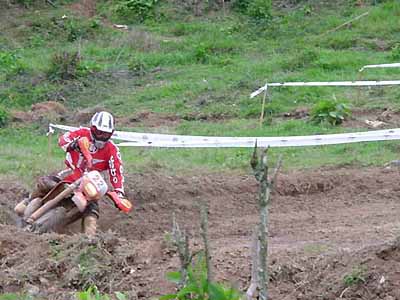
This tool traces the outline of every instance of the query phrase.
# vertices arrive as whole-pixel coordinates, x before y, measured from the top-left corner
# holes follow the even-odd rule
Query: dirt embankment
[[[97,241],[91,244],[79,234],[64,235],[50,234],[40,236],[22,232],[11,225],[13,204],[27,192],[21,187],[0,180],[0,203],[3,214],[0,237],[0,292],[14,292],[27,291],[47,299],[72,299],[74,291],[83,289],[89,284],[95,284],[104,292],[129,291],[131,299],[148,299],[154,296],[173,291],[174,286],[165,280],[165,273],[179,268],[178,257],[168,238],[168,234],[171,230],[172,212],[176,212],[178,222],[190,235],[192,248],[200,248],[198,200],[206,201],[210,206],[209,231],[215,275],[217,280],[230,282],[242,290],[248,286],[250,270],[250,248],[252,231],[258,220],[256,199],[257,183],[251,175],[225,174],[200,175],[190,177],[161,175],[153,173],[131,175],[127,183],[128,196],[134,199],[135,211],[129,216],[120,214],[108,203],[101,204],[100,234]],[[357,169],[342,168],[307,171],[296,171],[280,175],[272,203],[270,217],[270,237],[271,299],[335,299],[339,298],[356,299],[400,299],[400,249],[394,241],[400,235],[398,170],[377,168]]]

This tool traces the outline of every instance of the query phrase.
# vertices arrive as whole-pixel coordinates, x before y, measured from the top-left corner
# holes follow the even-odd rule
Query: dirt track
[[[173,286],[164,279],[166,272],[179,269],[178,257],[166,237],[171,230],[172,212],[176,212],[179,223],[190,233],[193,249],[201,246],[199,235],[199,212],[196,203],[200,200],[207,201],[210,208],[209,222],[213,261],[217,279],[230,282],[242,289],[248,286],[250,270],[250,245],[252,231],[258,219],[256,207],[257,183],[251,175],[201,175],[193,177],[167,176],[147,173],[131,175],[127,187],[130,197],[135,199],[135,212],[129,216],[121,215],[109,204],[102,204],[101,230],[114,232],[100,235],[100,241],[95,248],[103,254],[97,256],[97,261],[107,267],[87,278],[80,274],[74,274],[81,279],[73,281],[70,273],[76,270],[74,255],[62,256],[57,259],[51,256],[55,243],[59,254],[70,251],[70,244],[76,244],[77,258],[88,247],[79,235],[48,235],[38,236],[21,232],[9,225],[0,226],[0,282],[0,292],[14,292],[39,287],[46,299],[67,299],[66,295],[75,289],[82,289],[89,278],[107,293],[113,290],[135,290],[139,298],[148,299],[153,296],[172,291]],[[343,168],[306,171],[296,171],[280,175],[270,214],[271,299],[329,299],[342,298],[391,299],[400,299],[400,255],[397,246],[387,246],[388,242],[400,235],[399,169],[367,168],[362,169]],[[15,192],[20,196],[25,192],[22,187],[0,182],[0,203],[4,223],[12,224],[11,209],[14,203],[9,197]],[[361,269],[363,282],[347,287],[344,282],[344,276]],[[30,263],[32,267],[27,272],[25,255],[32,243],[33,247]],[[24,271],[24,280],[18,277],[18,271]],[[64,268],[62,273],[58,269],[60,265]]]

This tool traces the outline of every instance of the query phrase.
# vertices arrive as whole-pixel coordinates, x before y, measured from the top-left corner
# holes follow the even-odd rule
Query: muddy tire
[[[24,218],[25,220],[29,218],[33,212],[35,212],[42,204],[42,198],[36,198],[32,200],[28,203],[28,204],[24,212]]]
[[[39,233],[54,232],[59,232],[65,223],[66,211],[67,210],[63,207],[58,207],[56,208],[51,210],[34,222],[34,231]]]

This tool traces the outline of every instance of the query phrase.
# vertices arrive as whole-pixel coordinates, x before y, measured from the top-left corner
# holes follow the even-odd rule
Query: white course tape
[[[392,129],[363,132],[335,134],[304,136],[272,137],[222,137],[200,136],[190,136],[140,133],[116,131],[112,138],[126,141],[117,145],[121,146],[154,147],[181,148],[223,148],[246,147],[254,147],[255,143],[260,147],[292,147],[307,146],[328,145],[350,143],[377,141],[400,140],[400,128]],[[74,130],[79,129],[76,127],[50,124],[48,128],[57,128],[63,130]]]
[[[290,86],[294,87],[305,86],[311,87],[309,86],[379,86],[396,85],[400,85],[400,80],[393,80],[389,81],[353,81],[331,82],[296,82],[274,83],[268,83],[262,87],[250,94],[250,98],[254,98],[256,96],[260,94],[264,91],[269,87],[274,86],[279,86],[286,87]]]
[[[362,67],[359,71],[360,72],[361,72],[365,69],[370,68],[396,68],[400,67],[400,63],[392,63],[390,64],[384,64],[370,65],[366,65]]]

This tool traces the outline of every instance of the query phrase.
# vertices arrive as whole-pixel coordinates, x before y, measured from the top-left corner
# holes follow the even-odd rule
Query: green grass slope
[[[267,121],[260,127],[258,122],[261,98],[250,99],[249,94],[267,81],[330,81],[355,80],[359,78],[358,70],[364,65],[397,62],[400,58],[400,3],[396,1],[280,1],[272,8],[272,17],[264,21],[237,10],[247,1],[230,1],[223,9],[209,0],[209,6],[193,7],[181,1],[98,1],[90,7],[85,7],[78,1],[55,1],[52,5],[38,1],[20,0],[16,3],[5,3],[0,11],[0,167],[1,174],[23,177],[27,182],[34,175],[59,168],[64,154],[55,148],[54,138],[52,157],[48,159],[48,143],[44,133],[48,121],[55,121],[51,115],[28,122],[16,121],[15,112],[28,112],[34,104],[47,101],[56,101],[66,107],[68,112],[59,122],[80,126],[73,117],[77,112],[97,106],[110,110],[121,120],[131,120],[145,112],[151,112],[161,120],[155,127],[142,122],[120,122],[120,129],[194,135],[239,136],[280,136],[317,134],[363,130],[353,126],[337,126],[310,123],[309,118],[295,120],[281,116],[299,108],[309,110],[322,100],[344,102],[354,111],[389,109],[396,113],[400,108],[400,89],[396,87],[362,89],[348,88],[277,88],[271,91],[273,101],[266,106]],[[122,150],[128,173],[146,169],[160,169],[174,172],[215,171],[247,168],[251,149],[144,149],[128,148]],[[330,165],[380,165],[397,157],[397,142],[386,142],[320,147],[276,149],[272,153],[273,157],[283,153],[286,168],[306,168]],[[365,70],[363,79],[378,80],[399,78],[399,69]],[[366,12],[369,14],[347,25],[335,30],[338,26]],[[160,116],[172,116],[180,121],[171,125]],[[128,24],[128,30],[118,29],[112,24]],[[127,7],[129,3],[137,5],[131,12]],[[41,170],[42,160],[46,160],[46,170]],[[152,10],[142,10],[148,3]]]

